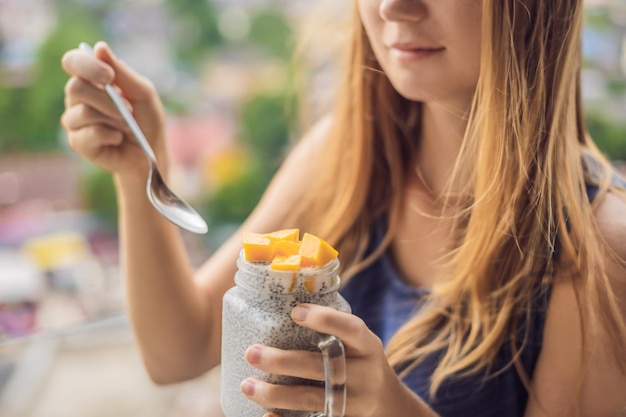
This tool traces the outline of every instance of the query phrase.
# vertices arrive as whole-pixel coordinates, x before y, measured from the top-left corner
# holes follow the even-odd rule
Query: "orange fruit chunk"
[[[305,288],[306,288],[309,293],[314,293],[315,291],[315,289],[316,277],[309,277],[304,283]]]
[[[299,252],[302,258],[301,267],[314,267],[318,268],[323,266],[337,257],[338,253],[332,246],[322,239],[309,233],[305,233],[302,239]]]
[[[276,256],[272,261],[269,267],[271,269],[282,271],[295,271],[299,270],[301,263],[301,256],[297,254],[296,255],[286,256]]]
[[[337,258],[338,252],[332,246],[322,239],[306,232],[300,242],[299,237],[300,229],[284,229],[269,233],[263,233],[243,232],[243,246],[246,260],[253,262],[268,262],[272,263],[270,267],[275,270],[295,271],[301,268],[320,268]]]
[[[284,241],[299,242],[299,229],[284,229],[281,230],[264,234],[264,236],[269,237],[273,242],[280,241]]]
[[[273,243],[270,238],[262,234],[250,232],[243,232],[243,244],[246,260],[253,262],[270,262],[274,257]]]
[[[279,240],[274,243],[274,256],[288,256],[295,255],[299,254],[300,247],[300,243],[298,241],[284,240]]]

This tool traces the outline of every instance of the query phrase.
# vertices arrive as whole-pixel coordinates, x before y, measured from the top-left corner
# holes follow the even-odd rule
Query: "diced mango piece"
[[[302,261],[301,263],[302,267],[322,267],[337,257],[338,253],[332,246],[322,239],[308,233],[305,233],[302,239],[299,253],[302,257]]]
[[[314,293],[315,291],[315,289],[316,277],[310,277],[312,278],[308,278],[304,283],[305,288],[306,288],[309,293]]]
[[[270,238],[262,234],[250,232],[243,232],[243,246],[246,259],[251,262],[270,262],[274,257],[273,243]]]
[[[243,244],[246,259],[251,262],[269,262],[271,270],[278,271],[297,271],[302,268],[320,268],[337,258],[338,252],[330,244],[314,235],[305,233],[301,241],[299,239],[299,229],[284,229],[275,232],[263,233],[243,232]],[[313,291],[309,286],[314,284],[314,280],[310,283],[305,283],[308,290]]]
[[[298,241],[284,240],[279,240],[274,243],[274,256],[288,256],[295,255],[299,254],[300,247],[300,243]]]
[[[283,271],[296,271],[300,269],[301,263],[301,256],[297,254],[296,255],[286,256],[276,256],[272,261],[269,267],[271,269]]]
[[[286,241],[299,242],[299,235],[300,229],[284,229],[281,230],[264,234],[267,238],[268,237],[273,241]]]

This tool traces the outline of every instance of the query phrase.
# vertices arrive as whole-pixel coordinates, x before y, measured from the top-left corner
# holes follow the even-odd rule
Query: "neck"
[[[441,195],[447,186],[459,153],[467,125],[467,118],[469,111],[463,113],[452,109],[442,104],[430,103],[424,103],[422,114],[422,128],[419,152],[416,158],[416,165],[421,175],[420,181],[424,182],[423,186],[437,196]],[[451,191],[456,191],[459,187],[453,185]]]

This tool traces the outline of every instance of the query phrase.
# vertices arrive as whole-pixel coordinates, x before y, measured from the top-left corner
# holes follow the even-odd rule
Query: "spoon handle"
[[[111,99],[117,109],[135,137],[148,158],[156,165],[156,157],[153,150],[138,124],[125,104],[121,96],[111,84],[106,84],[104,88],[106,92]],[[94,55],[94,50],[90,45],[82,41],[79,45],[79,49]]]

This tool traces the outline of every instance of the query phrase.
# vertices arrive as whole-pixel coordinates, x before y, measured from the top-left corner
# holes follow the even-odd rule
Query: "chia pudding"
[[[253,344],[261,344],[287,350],[319,350],[314,342],[319,337],[313,331],[297,325],[291,318],[291,310],[300,303],[311,303],[332,307],[340,311],[351,312],[350,306],[338,292],[340,281],[337,273],[339,262],[336,258],[321,268],[303,268],[297,271],[277,271],[269,268],[269,263],[246,261],[243,250],[237,262],[238,270],[235,276],[235,286],[226,292],[223,301],[222,359],[222,383],[221,404],[226,417],[259,417],[268,411],[278,412],[282,417],[310,417],[313,411],[298,411],[275,409],[266,409],[245,397],[240,390],[240,383],[250,376],[273,384],[296,385],[323,385],[323,383],[294,377],[267,374],[248,365],[244,358],[245,351]]]

